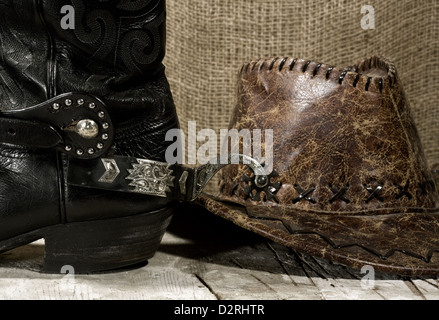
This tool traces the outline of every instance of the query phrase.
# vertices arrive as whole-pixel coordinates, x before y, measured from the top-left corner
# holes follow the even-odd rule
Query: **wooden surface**
[[[44,252],[44,244],[43,240],[18,248],[0,255],[0,299],[20,300],[63,299],[136,300],[340,300],[379,300],[388,299],[435,300],[439,299],[439,278],[425,279],[413,279],[377,274],[374,282],[364,279],[366,275],[361,272],[310,257],[300,255],[285,247],[266,240],[198,208],[188,206],[176,214],[157,254],[147,264],[133,269],[104,274],[86,275],[63,274],[53,275],[40,273]]]

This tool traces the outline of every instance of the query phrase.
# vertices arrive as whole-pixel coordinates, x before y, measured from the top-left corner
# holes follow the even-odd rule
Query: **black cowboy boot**
[[[166,197],[167,172],[166,167],[155,165],[154,161],[165,162],[165,154],[170,142],[165,141],[166,131],[178,127],[177,116],[162,64],[165,52],[165,0],[128,1],[120,0],[0,0],[0,252],[45,238],[45,255],[44,272],[59,272],[64,265],[70,265],[79,273],[109,270],[141,263],[153,256],[171,219],[174,202]],[[103,188],[70,184],[69,179],[75,179],[76,168],[86,170],[86,176],[94,177]],[[115,156],[138,160],[123,167],[115,162]],[[139,191],[134,193],[121,192],[120,183]]]

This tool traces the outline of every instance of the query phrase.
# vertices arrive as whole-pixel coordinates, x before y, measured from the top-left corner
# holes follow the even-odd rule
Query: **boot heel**
[[[52,273],[60,273],[62,266],[72,266],[75,273],[90,273],[114,270],[142,263],[153,257],[159,246],[172,217],[173,208],[169,208],[159,211],[121,218],[113,219],[66,224],[53,227],[45,237],[45,251],[43,272]]]

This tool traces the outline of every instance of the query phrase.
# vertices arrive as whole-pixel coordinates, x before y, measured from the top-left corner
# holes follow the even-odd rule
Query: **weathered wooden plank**
[[[56,275],[38,273],[42,265],[43,241],[39,242],[10,251],[7,255],[2,255],[0,273],[0,299],[16,300],[14,299],[27,300],[55,299],[59,300],[70,299],[78,300],[83,299],[115,299],[122,300],[126,299],[167,300],[179,299],[184,300],[206,300],[217,299],[200,282],[194,275],[185,272],[174,266],[179,258],[159,253],[144,267],[132,270],[114,273],[87,275],[62,274]]]
[[[51,275],[38,273],[42,266],[45,242],[41,241],[9,251],[0,255],[0,299],[79,299],[192,300],[213,300],[217,299],[230,300],[301,300],[326,299],[331,300],[346,299],[350,300],[409,299],[439,299],[439,283],[437,278],[427,279],[407,279],[394,276],[377,274],[373,282],[365,281],[361,272],[325,261],[298,254],[291,249],[269,241],[212,216],[194,215],[189,214],[178,215],[166,234],[156,255],[145,267],[114,273],[87,275]]]
[[[165,268],[164,270],[149,269],[148,271],[140,270],[126,274],[111,275],[63,277],[59,276],[47,276],[36,278],[33,272],[18,272],[12,269],[13,278],[0,278],[0,299],[5,300],[84,300],[98,299],[103,300],[172,300],[176,299],[185,300],[210,300],[215,298],[207,289],[200,285],[196,278],[172,269]]]
[[[291,281],[287,275],[275,274],[270,274],[260,271],[252,271],[236,268],[212,265],[210,270],[199,276],[204,281],[220,300],[272,300],[319,299],[314,286],[298,286],[292,285]]]
[[[170,229],[167,236],[169,242],[171,233],[174,237],[174,243],[178,238],[187,237],[193,242],[191,246],[187,243],[184,252],[179,254],[192,259],[186,267],[179,265],[186,271],[195,273],[200,280],[220,299],[280,300],[299,299],[320,299],[320,294],[316,287],[294,263],[287,268],[282,260],[289,253],[286,249],[281,252],[282,257],[272,248],[272,244],[265,239],[228,223],[215,217],[208,217],[204,220],[211,221],[202,226],[192,224],[188,225],[177,216],[175,223]],[[178,249],[165,245],[160,249],[177,255]],[[201,222],[204,217],[199,216],[191,221]],[[206,226],[214,225],[216,229],[210,229],[206,232]],[[197,233],[197,226],[201,230],[202,238]]]
[[[173,268],[163,267],[145,267],[134,271],[110,274],[92,275],[85,276],[81,275],[41,275],[32,271],[12,269],[2,270],[2,275],[0,279],[0,299],[13,300],[53,300],[84,300],[96,299],[139,300],[172,300],[176,299],[185,300],[208,300],[217,299],[201,284],[197,278]]]
[[[411,281],[416,288],[425,298],[427,300],[439,300],[439,281],[436,277],[436,279],[417,279],[411,280]]]
[[[300,279],[300,282],[305,282],[309,285],[299,285],[291,275],[285,273],[284,269],[265,242],[256,242],[250,245],[245,244],[234,247],[224,244],[215,244],[214,248],[210,248],[209,240],[202,243],[185,242],[174,234],[167,233],[164,246],[159,250],[165,250],[171,256],[175,256],[180,251],[179,260],[173,265],[183,271],[195,275],[218,299],[225,300],[235,299],[242,300],[270,300],[309,299],[319,299],[318,292],[315,287],[308,279]],[[179,246],[185,247],[184,253],[179,250]],[[196,255],[201,252],[202,256]]]
[[[399,276],[386,274],[377,273],[373,274],[367,273],[362,274],[360,270],[356,270],[319,259],[302,255],[298,256],[307,272],[321,292],[324,299],[329,300],[422,300],[426,298],[410,284],[411,282]]]

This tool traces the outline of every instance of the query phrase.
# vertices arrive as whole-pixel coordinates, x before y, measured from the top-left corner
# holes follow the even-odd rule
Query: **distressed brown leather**
[[[301,252],[359,268],[370,264],[380,271],[409,275],[439,275],[439,236],[438,195],[434,178],[428,166],[403,88],[392,63],[381,57],[374,56],[345,69],[305,60],[289,58],[273,58],[256,60],[244,65],[240,73],[238,84],[238,103],[232,116],[230,128],[243,129],[274,129],[274,168],[278,174],[272,174],[269,185],[263,190],[251,185],[250,172],[244,164],[223,169],[220,193],[217,197],[204,194],[199,201],[209,210],[244,227]]]

